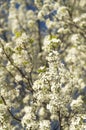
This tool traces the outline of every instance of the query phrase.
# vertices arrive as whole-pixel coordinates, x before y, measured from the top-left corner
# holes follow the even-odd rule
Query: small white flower
[[[44,20],[44,18],[43,18],[45,14],[43,10],[41,10],[38,14],[38,19]]]
[[[46,26],[50,29],[52,29],[56,27],[57,23],[53,22],[55,21],[50,21],[50,19],[47,19],[46,24]]]
[[[34,27],[36,23],[34,22],[36,21],[30,20],[28,22],[28,27]]]
[[[68,8],[64,6],[60,7],[59,6],[57,13],[58,18],[61,19],[63,18],[61,17],[65,17],[66,18],[64,19],[69,18]]]
[[[18,73],[15,77],[15,78],[17,81],[21,81],[22,79],[21,75],[18,75]]]
[[[41,122],[40,120],[39,126],[40,130],[50,130],[50,121],[46,120],[42,120]]]
[[[80,18],[79,17],[75,17],[77,18],[74,18],[73,22],[76,22],[74,23],[80,22]]]
[[[0,47],[0,53],[4,52],[3,51],[2,47],[1,49]]]
[[[41,107],[39,111],[39,115],[40,117],[44,117],[46,113],[45,112],[45,108],[43,107]]]
[[[74,99],[70,105],[72,109],[79,108],[77,109],[81,109],[78,107],[81,107],[83,103],[82,96],[80,95],[75,101]]]
[[[71,42],[73,43],[77,43],[77,42],[79,39],[79,35],[77,34],[73,34],[71,38]]]
[[[33,97],[31,96],[33,95],[29,94],[27,95],[23,98],[23,102],[25,103],[29,103],[27,102]]]

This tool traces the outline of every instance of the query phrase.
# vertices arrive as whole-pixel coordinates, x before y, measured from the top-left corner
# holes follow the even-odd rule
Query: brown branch
[[[12,116],[14,120],[15,119],[17,121],[21,122],[21,119],[17,118],[10,110],[7,106],[7,110],[11,116],[11,118]],[[3,96],[1,96],[3,102],[6,107],[7,105],[7,104]]]
[[[58,112],[59,122],[60,130],[62,130],[61,122],[62,124],[62,122],[60,110]]]
[[[6,52],[4,48],[4,46],[1,42],[2,48],[3,50],[5,55],[10,62],[18,71],[22,76],[22,77],[26,79],[30,87],[29,86],[29,90],[33,93],[34,89],[33,91],[32,84],[29,78],[27,77],[26,76],[19,67],[12,63],[14,62],[12,60]]]
[[[37,20],[38,28],[38,40],[39,48],[39,52],[42,52],[42,48],[41,35],[41,31],[40,33],[41,29],[40,24],[40,20]]]

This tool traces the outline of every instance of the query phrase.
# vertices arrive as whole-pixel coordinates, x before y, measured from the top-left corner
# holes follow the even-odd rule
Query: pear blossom
[[[86,0],[80,1],[72,0],[24,0],[26,1],[18,0],[8,0],[10,1],[1,0],[0,3],[0,130],[55,130],[86,130],[86,67],[86,33],[85,29],[86,25],[86,10],[85,6],[86,4]]]

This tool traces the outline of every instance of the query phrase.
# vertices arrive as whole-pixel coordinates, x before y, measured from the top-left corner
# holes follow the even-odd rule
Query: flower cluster
[[[86,23],[86,16],[85,9],[86,1],[66,0],[23,0],[25,1],[19,0],[11,0],[7,1],[3,0],[0,0],[0,130],[37,130],[79,130],[86,129],[86,66],[86,29],[85,31]]]

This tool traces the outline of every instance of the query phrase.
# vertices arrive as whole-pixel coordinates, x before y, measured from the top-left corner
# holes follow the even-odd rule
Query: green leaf
[[[0,98],[0,104],[3,104],[3,102]]]
[[[15,31],[15,34],[16,38],[20,37],[22,35],[22,31]]]
[[[38,69],[38,73],[42,73],[46,72],[46,67],[45,66],[43,67]]]
[[[58,37],[54,35],[50,35],[50,40],[54,39],[52,38],[56,38]]]
[[[30,37],[29,41],[31,44],[35,41],[31,38]]]

